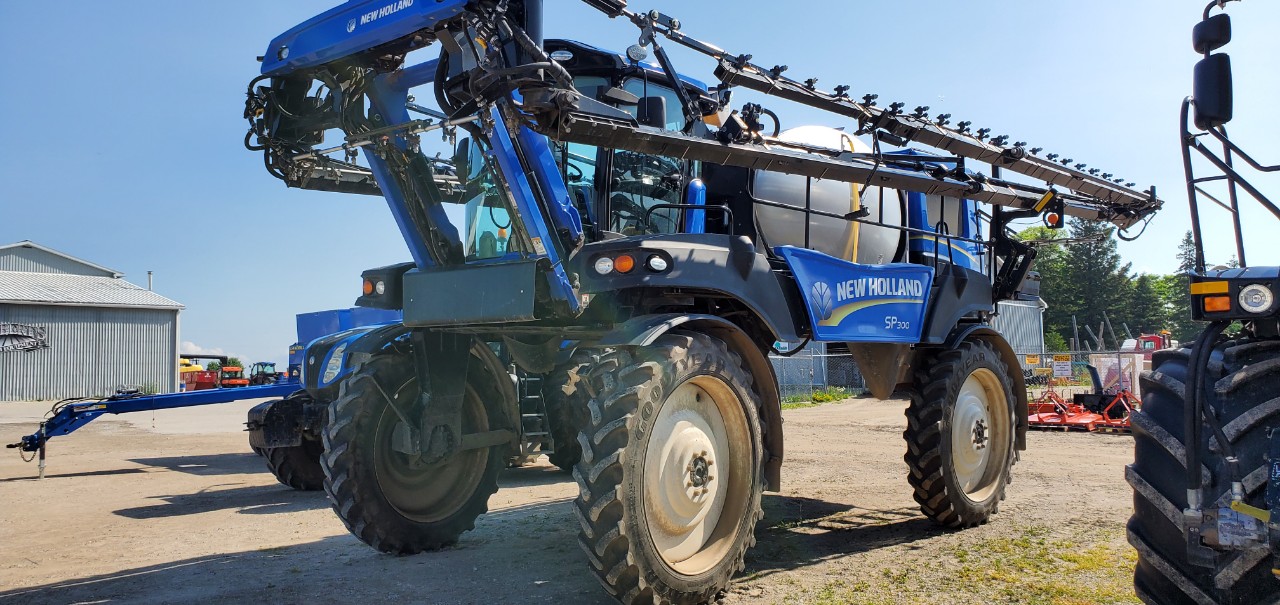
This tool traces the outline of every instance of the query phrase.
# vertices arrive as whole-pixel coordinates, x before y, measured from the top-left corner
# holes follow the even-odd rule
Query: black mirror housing
[[[1208,130],[1225,124],[1232,119],[1233,111],[1232,75],[1229,54],[1215,54],[1199,61],[1194,68],[1194,83],[1193,94],[1195,114],[1194,119],[1195,125],[1202,130]]]
[[[639,100],[637,119],[639,123],[643,125],[661,129],[665,129],[667,124],[667,115],[666,98],[659,96],[649,96]]]
[[[1220,13],[1204,20],[1196,25],[1193,30],[1193,48],[1198,53],[1207,54],[1224,46],[1231,41],[1232,34],[1230,16],[1225,13]]]

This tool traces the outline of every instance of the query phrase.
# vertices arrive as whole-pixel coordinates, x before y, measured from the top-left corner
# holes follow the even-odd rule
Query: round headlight
[[[613,271],[614,265],[612,258],[606,257],[601,257],[595,261],[594,268],[597,273],[601,275],[606,275]]]
[[[376,282],[375,288],[375,292],[379,295],[383,295],[385,292],[385,282],[380,280]]]
[[[669,265],[665,259],[658,255],[650,255],[646,261],[646,265],[652,272],[661,272],[666,270]]]
[[[1252,284],[1242,289],[1238,299],[1241,306],[1245,311],[1252,313],[1263,313],[1269,310],[1272,306],[1275,298],[1273,292],[1266,286],[1259,284]]]

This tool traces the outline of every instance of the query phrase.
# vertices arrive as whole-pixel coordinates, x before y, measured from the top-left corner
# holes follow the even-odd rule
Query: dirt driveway
[[[0,603],[308,603],[412,602],[427,603],[609,603],[576,544],[577,525],[568,506],[576,490],[570,478],[543,464],[506,471],[488,513],[448,551],[401,558],[380,555],[349,536],[321,493],[297,493],[275,482],[240,431],[249,403],[100,419],[73,435],[52,440],[47,479],[35,482],[35,464],[22,464],[12,449],[0,453]],[[902,401],[856,400],[785,412],[788,447],[781,494],[766,494],[758,546],[749,553],[747,570],[722,600],[731,604],[760,603],[1023,603],[1042,604],[1136,603],[1129,584],[1134,558],[1123,537],[1132,499],[1122,474],[1133,448],[1128,436],[1033,432],[1006,501],[991,524],[963,532],[939,530],[919,515],[905,480]],[[0,404],[0,441],[11,442],[30,431],[48,404]]]

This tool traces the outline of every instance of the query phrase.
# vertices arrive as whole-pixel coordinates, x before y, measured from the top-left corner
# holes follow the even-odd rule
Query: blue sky
[[[0,103],[6,151],[0,163],[0,243],[28,239],[124,272],[135,283],[145,284],[146,270],[156,271],[156,291],[184,303],[181,340],[257,360],[284,360],[297,313],[350,306],[357,295],[361,270],[409,258],[384,202],[376,198],[289,190],[263,170],[260,155],[243,150],[243,93],[270,38],[334,4],[312,1],[184,3],[136,0],[109,2],[72,1],[53,4],[0,2]],[[795,0],[790,2],[655,0],[631,3],[634,9],[659,9],[681,19],[686,32],[768,65],[787,64],[793,78],[819,77],[825,89],[844,82],[857,94],[878,92],[882,104],[897,100],[942,112],[1133,180],[1141,186],[1155,184],[1168,204],[1142,239],[1120,249],[1137,271],[1172,272],[1176,243],[1189,226],[1176,131],[1179,102],[1190,91],[1190,31],[1204,6],[1203,1],[1164,0],[1019,2],[898,0],[894,2]],[[1280,94],[1273,61],[1280,55],[1280,4],[1250,0],[1233,6],[1235,40],[1229,47],[1237,76],[1234,138],[1264,162],[1280,161],[1274,141],[1274,101]],[[621,50],[636,40],[631,24],[607,19],[576,1],[548,0],[548,34]],[[1253,207],[1244,212],[1255,265],[1274,249],[1268,215]],[[850,125],[812,110],[768,102],[783,114],[784,124]],[[1208,230],[1219,234],[1209,256],[1222,262],[1231,254],[1225,218],[1216,212]],[[678,69],[709,80],[712,63],[673,50]]]

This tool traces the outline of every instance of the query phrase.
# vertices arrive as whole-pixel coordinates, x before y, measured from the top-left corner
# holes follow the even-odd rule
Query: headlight
[[[332,382],[338,375],[342,369],[344,352],[348,343],[344,342],[335,348],[329,358],[322,376],[322,382],[327,383]]]
[[[376,282],[375,288],[375,292],[379,295],[383,295],[385,292],[385,282],[381,280]]]
[[[595,261],[594,270],[601,275],[606,275],[612,272],[614,268],[614,263],[611,257],[601,257]]]
[[[656,272],[661,272],[666,270],[669,266],[666,260],[660,256],[655,254],[648,257],[646,264],[649,270]]]
[[[1264,285],[1258,284],[1252,284],[1242,289],[1238,299],[1241,306],[1245,311],[1252,313],[1263,313],[1267,311],[1272,307],[1274,300],[1274,295],[1272,291]]]

